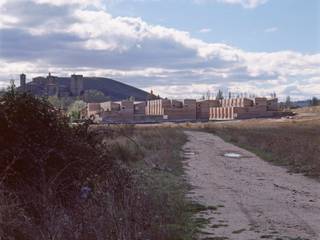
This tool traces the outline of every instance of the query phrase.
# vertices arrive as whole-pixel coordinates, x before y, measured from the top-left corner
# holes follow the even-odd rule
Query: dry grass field
[[[305,175],[319,178],[320,174],[320,121],[316,118],[311,118],[306,118],[289,119],[269,120],[250,120],[235,122],[212,123],[201,126],[204,131],[210,132],[216,134],[225,140],[251,151],[266,160],[278,165],[286,166],[291,171],[305,174]]]

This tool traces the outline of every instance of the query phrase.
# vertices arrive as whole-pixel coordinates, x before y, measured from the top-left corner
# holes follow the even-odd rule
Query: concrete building
[[[89,118],[99,116],[101,114],[102,110],[100,103],[87,103],[87,117]]]
[[[218,107],[210,107],[209,116],[209,120],[223,120],[244,119],[253,118],[270,117],[274,116],[278,110],[278,99],[270,99],[258,97],[253,99],[245,98],[236,98],[226,99],[220,100]]]
[[[197,110],[196,112],[197,107],[196,100],[192,99],[186,99],[181,101],[177,100],[159,99],[155,100],[153,100],[147,101],[146,110],[145,112],[147,116],[162,117],[163,120],[176,121],[192,121],[196,120],[197,116]]]
[[[145,116],[146,102],[144,101],[137,101],[139,102],[134,102],[134,114],[137,115],[141,115]]]
[[[123,100],[115,102],[111,101],[100,103],[88,103],[87,107],[88,109],[87,114],[88,112],[88,117],[92,116],[96,119],[98,119],[104,122],[122,122],[122,123],[135,121],[135,118],[142,120],[144,120],[145,114],[145,110],[146,102],[136,102],[128,100]]]
[[[198,120],[202,121],[217,120],[225,120],[242,119],[266,117],[271,117],[275,116],[278,110],[278,99],[254,98],[255,99],[246,98],[229,98],[231,99],[213,100],[207,100],[197,101],[193,99],[178,100],[160,99],[136,102],[128,100],[126,100],[115,102],[110,101],[101,103],[89,103],[87,106],[87,116],[103,122],[118,123],[161,122],[166,121],[194,121]]]
[[[198,120],[207,121],[209,120],[210,114],[209,116],[210,108],[214,107],[218,107],[219,105],[219,100],[202,100],[197,102],[196,113],[196,117]]]

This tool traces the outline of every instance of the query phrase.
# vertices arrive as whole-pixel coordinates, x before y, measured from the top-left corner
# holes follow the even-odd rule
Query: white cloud
[[[279,29],[276,27],[271,27],[266,29],[265,28],[264,32],[269,33],[277,32]]]
[[[32,0],[36,3],[41,4],[48,4],[58,6],[69,5],[73,5],[92,6],[101,7],[102,5],[102,0]]]
[[[212,31],[212,29],[208,28],[202,28],[204,29],[200,29],[199,32],[202,33],[208,33]]]
[[[269,0],[193,0],[198,3],[214,2],[218,2],[235,5],[240,5],[245,8],[255,8],[259,6],[260,5],[264,4]]]
[[[43,5],[39,10],[34,6],[23,9],[22,14],[17,6],[1,5],[8,8],[7,17],[17,17],[16,21],[4,22],[1,31],[6,31],[1,37],[0,80],[10,79],[12,75],[17,77],[20,72],[26,72],[29,78],[50,71],[58,75],[67,75],[77,72],[87,75],[112,77],[145,89],[152,89],[164,96],[177,96],[182,97],[199,96],[208,90],[214,91],[220,88],[228,88],[234,91],[243,91],[254,92],[265,95],[276,90],[282,96],[292,93],[295,97],[308,96],[318,93],[311,88],[318,88],[320,84],[320,54],[304,54],[291,51],[269,52],[249,52],[226,44],[216,43],[208,43],[192,37],[188,32],[162,26],[149,24],[140,18],[124,17],[114,17],[101,7],[96,7],[97,0],[93,8],[83,7],[88,1],[68,1],[68,3],[82,3],[70,6],[66,1],[58,0],[51,11],[51,17],[49,21]],[[43,2],[48,0],[35,0],[39,6],[39,1]],[[296,95],[298,88],[301,96]],[[293,84],[297,89],[290,88]]]

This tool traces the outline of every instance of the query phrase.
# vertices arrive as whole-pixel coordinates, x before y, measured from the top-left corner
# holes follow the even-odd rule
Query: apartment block
[[[258,97],[253,99],[246,98],[242,98],[226,99],[220,100],[220,106],[216,107],[211,107],[209,113],[210,117],[208,118],[211,120],[225,120],[242,119],[255,118],[268,117],[272,117],[278,109],[278,99],[270,99]]]
[[[242,119],[266,117],[274,117],[278,110],[278,99],[254,98],[255,99],[245,98],[234,98],[218,100],[207,100],[197,101],[194,99],[174,100],[164,99],[159,99],[137,102],[126,100],[115,102],[111,101],[100,103],[88,103],[87,108],[87,117],[93,117],[103,122],[119,122],[123,123],[128,122],[132,122],[136,123],[143,122],[181,121],[194,121],[198,120],[202,121],[217,120],[225,120]]]
[[[198,101],[196,104],[196,118],[203,121],[208,121],[210,116],[210,108],[214,107],[218,107],[220,104],[218,100],[201,100],[203,101]]]
[[[193,121],[197,119],[196,112],[197,105],[195,99],[186,99],[181,101],[177,100],[159,99],[155,100],[153,100],[147,101],[146,109],[145,114],[146,112],[146,116],[159,116],[163,117],[163,120],[182,121]]]

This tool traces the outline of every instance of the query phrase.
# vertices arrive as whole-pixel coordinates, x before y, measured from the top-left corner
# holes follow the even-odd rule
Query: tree
[[[286,108],[291,108],[292,105],[291,98],[292,97],[288,96],[287,95],[285,104]]]
[[[216,96],[216,100],[221,100],[225,97],[223,97],[223,93],[219,88],[219,90]]]
[[[211,96],[211,94],[210,90],[207,90],[206,94],[205,92],[205,98],[206,100],[210,100]]]
[[[50,96],[49,95],[48,100],[56,109],[61,109],[65,110],[69,108],[68,107],[72,104],[74,100],[70,97],[60,97],[60,98],[56,96]]]
[[[318,106],[319,104],[319,99],[315,97],[314,96],[311,100],[311,106]]]
[[[111,99],[105,95],[102,91],[91,89],[90,90],[86,90],[83,95],[83,99],[85,102],[92,103],[99,103],[103,102],[108,101]]]
[[[81,115],[81,111],[86,107],[86,103],[85,102],[81,100],[78,100],[76,101],[72,104],[69,106],[68,111],[68,115],[69,115],[71,119],[72,120],[70,121],[79,120]]]
[[[275,92],[271,93],[270,94],[271,98],[274,98],[272,99],[277,98],[277,96]]]
[[[79,172],[79,167],[85,164],[86,160],[82,161],[87,155],[94,154],[94,151],[88,150],[86,142],[76,133],[76,129],[70,128],[67,117],[62,116],[45,98],[38,98],[26,93],[18,93],[13,86],[0,98],[0,160],[0,182],[9,188],[18,189],[23,192],[25,189],[27,194],[22,197],[34,197],[28,194],[28,189],[32,188],[38,193],[39,191],[48,198],[38,198],[39,201],[50,201],[53,192],[60,198],[68,198],[72,194],[76,194],[78,187],[75,181],[83,177],[84,172]],[[40,204],[45,202],[34,202],[35,205]],[[91,156],[86,159],[93,158]]]

